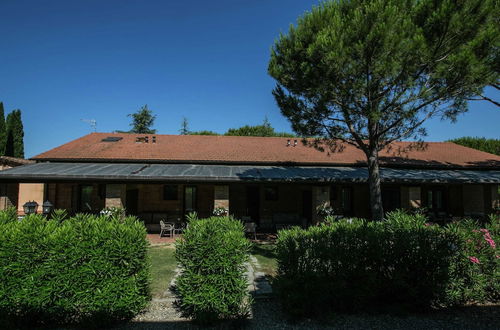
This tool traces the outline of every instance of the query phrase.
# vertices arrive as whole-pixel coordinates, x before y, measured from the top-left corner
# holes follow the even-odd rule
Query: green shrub
[[[16,208],[14,207],[10,207],[5,210],[1,211],[0,212],[0,225],[3,224],[10,223],[8,222],[13,222],[17,221],[18,217],[18,213]]]
[[[247,290],[247,283],[245,274],[245,262],[247,261],[251,245],[245,237],[242,223],[230,217],[213,217],[205,219],[196,219],[192,215],[189,224],[182,238],[176,241],[176,258],[182,271],[176,281],[176,289],[180,298],[178,302],[183,314],[202,323],[209,323],[219,319],[237,318],[247,316],[250,300]]]
[[[425,309],[434,306],[445,306],[464,302],[464,291],[470,289],[469,283],[458,284],[465,276],[462,269],[463,265],[474,266],[467,257],[466,242],[460,230],[454,231],[434,225],[426,225],[426,218],[420,214],[412,215],[399,211],[388,214],[386,222],[368,222],[357,219],[332,222],[305,230],[296,228],[279,232],[277,246],[278,274],[274,284],[285,310],[295,316],[318,315],[332,311],[349,311],[384,308]],[[494,274],[482,272],[481,275],[489,279],[484,282],[491,286],[494,282]]]
[[[68,323],[79,322],[94,322],[99,323],[132,317],[143,309],[150,299],[149,288],[149,269],[146,254],[148,245],[144,226],[134,218],[127,218],[122,221],[88,215],[81,215],[61,221],[57,220],[48,220],[40,215],[28,215],[21,221],[14,221],[0,224],[0,315],[6,320],[14,323],[28,321],[30,325],[42,322]]]
[[[68,212],[64,209],[54,209],[50,216],[51,220],[57,221],[58,222],[62,222],[68,218]]]

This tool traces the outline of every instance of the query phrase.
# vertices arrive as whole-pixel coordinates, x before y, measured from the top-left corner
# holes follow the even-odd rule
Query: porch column
[[[313,224],[319,223],[322,219],[322,217],[318,215],[318,210],[323,207],[330,207],[330,186],[314,186],[312,189],[313,205],[313,209],[312,220]]]
[[[229,214],[229,186],[227,185],[215,185],[214,188],[214,209],[219,207],[223,207],[227,209]]]
[[[5,184],[0,184],[0,210],[4,210],[10,207],[15,206],[17,207],[18,191],[18,184],[16,183],[3,183]]]
[[[126,184],[106,184],[106,190],[105,207],[108,208],[112,207],[121,208],[125,208],[126,204]]]
[[[493,210],[499,208],[500,208],[500,185],[492,185],[491,188],[491,198],[492,204],[491,206]]]
[[[41,183],[20,183],[19,186],[18,203],[17,208],[18,206],[18,214],[24,214],[23,206],[26,202],[31,201],[35,201],[38,205],[37,213],[42,213],[42,207],[44,200],[45,184]]]

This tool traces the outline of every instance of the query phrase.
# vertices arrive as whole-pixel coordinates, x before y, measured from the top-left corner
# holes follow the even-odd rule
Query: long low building
[[[70,213],[83,212],[98,212],[106,207],[125,207],[128,213],[136,215],[152,227],[162,219],[181,219],[189,212],[196,211],[201,216],[211,215],[215,207],[224,207],[237,217],[253,221],[263,228],[291,224],[308,225],[319,221],[318,208],[330,206],[340,215],[370,218],[368,175],[365,156],[360,150],[348,145],[331,145],[318,140],[286,138],[93,133],[33,157],[34,163],[0,171],[1,192],[18,191],[17,196],[5,194],[1,197],[11,202],[22,214],[24,203],[34,199],[39,205],[48,200],[57,208],[67,209]],[[500,157],[447,142],[397,142],[380,152],[382,191],[385,212],[400,208],[426,207],[431,216],[440,219],[468,216],[483,216],[493,212],[499,207]]]

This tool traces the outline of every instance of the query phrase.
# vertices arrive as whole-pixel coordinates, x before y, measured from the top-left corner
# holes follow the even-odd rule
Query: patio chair
[[[249,216],[242,216],[242,220],[244,223],[251,222],[252,218]]]
[[[183,233],[186,228],[186,225],[187,224],[178,222],[179,223],[175,223],[174,227],[173,232],[174,235],[179,234],[179,235]]]
[[[249,233],[252,234],[252,232],[255,240],[256,238],[256,223],[252,222],[248,222],[244,224],[245,233]]]
[[[174,225],[171,223],[166,223],[162,220],[160,220],[160,237],[162,237],[163,233],[169,233],[169,237],[173,237],[174,231]]]

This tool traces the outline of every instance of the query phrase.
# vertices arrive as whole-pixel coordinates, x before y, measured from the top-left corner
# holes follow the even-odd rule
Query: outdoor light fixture
[[[45,216],[49,215],[52,211],[54,206],[53,205],[50,201],[48,201],[48,200],[44,202],[42,206],[42,211]]]
[[[37,212],[38,204],[36,201],[27,201],[23,206],[24,212],[26,215],[33,214]]]

